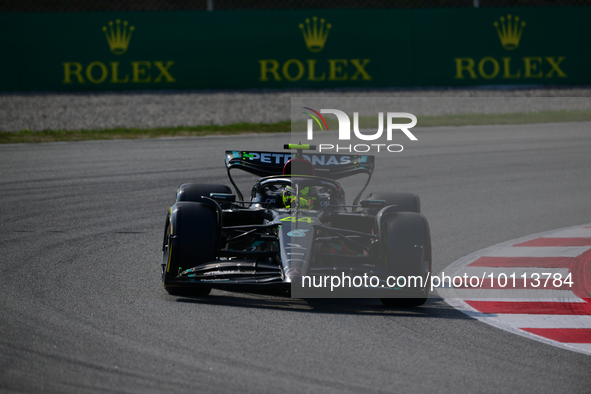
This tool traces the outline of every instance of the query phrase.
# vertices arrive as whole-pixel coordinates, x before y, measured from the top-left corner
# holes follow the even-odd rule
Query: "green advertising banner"
[[[516,8],[409,10],[362,10],[126,12],[84,13],[0,14],[0,45],[5,58],[0,67],[3,77],[0,84],[1,91],[82,91],[148,89],[208,89],[380,87],[561,84],[590,84],[591,75],[583,69],[590,62],[591,52],[585,47],[591,36],[591,7],[567,8]]]
[[[588,21],[591,14],[591,8],[573,8],[540,8],[486,9],[474,10],[468,9],[456,10],[452,13],[443,13],[433,10],[424,10],[414,24],[415,53],[414,62],[414,78],[418,85],[468,86],[473,85],[526,85],[591,84],[591,74],[587,71],[591,53],[587,44],[591,38],[591,26]]]

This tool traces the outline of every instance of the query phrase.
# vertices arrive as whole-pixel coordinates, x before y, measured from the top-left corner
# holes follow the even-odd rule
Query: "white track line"
[[[569,228],[555,232],[550,236],[546,236],[546,238],[591,238],[591,228]]]
[[[556,315],[544,315],[522,314],[499,314],[491,317],[490,318],[500,323],[508,324],[515,327],[522,328],[546,328],[550,327],[555,328],[587,328],[591,327],[591,316]]]
[[[551,247],[553,246],[545,247],[541,246],[541,247],[510,246],[508,247],[496,249],[485,255],[487,257],[577,257],[582,254],[591,249],[591,246],[571,247]]]
[[[576,347],[585,351],[586,353],[591,354],[591,344],[577,343],[565,343],[566,346],[569,346]]]

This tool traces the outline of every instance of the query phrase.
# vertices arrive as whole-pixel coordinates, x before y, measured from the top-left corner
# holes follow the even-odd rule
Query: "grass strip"
[[[176,137],[187,137],[211,135],[228,135],[250,133],[262,133],[291,132],[291,122],[289,121],[275,123],[267,124],[262,123],[258,124],[243,123],[227,125],[210,125],[186,127],[160,128],[147,129],[129,128],[120,128],[97,130],[80,130],[32,131],[26,130],[18,132],[0,132],[0,143],[4,144],[11,143],[26,143],[72,141],[103,140],[120,139],[138,139],[153,138]]]
[[[0,132],[0,144],[19,143],[27,143],[123,139],[134,139],[176,137],[187,137],[211,135],[229,135],[249,133],[268,133],[291,132],[291,121],[284,121],[270,124],[260,123],[256,124],[248,123],[243,123],[227,125],[210,125],[185,127],[142,129],[132,128],[120,128],[97,130],[81,130],[31,131],[25,130],[18,132]],[[489,114],[471,114],[436,116],[419,116],[417,127],[461,126],[527,124],[584,121],[591,121],[591,110],[583,111],[553,111],[529,113]],[[360,128],[376,129],[378,121],[376,117],[360,117],[359,122]],[[337,121],[328,121],[329,130],[337,129]],[[296,129],[305,129],[305,122],[298,122]]]

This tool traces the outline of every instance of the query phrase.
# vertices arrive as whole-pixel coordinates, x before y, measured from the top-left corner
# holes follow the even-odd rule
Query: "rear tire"
[[[162,271],[163,284],[168,293],[172,295],[206,295],[210,293],[211,288],[170,287],[169,283],[175,278],[182,269],[187,269],[216,259],[217,233],[217,213],[211,205],[193,202],[178,202],[171,207],[171,212],[166,225],[166,232],[163,250]]]
[[[386,270],[390,276],[403,276],[407,278],[411,276],[422,276],[423,289],[417,290],[417,298],[384,298],[380,299],[385,306],[406,308],[419,306],[425,303],[429,294],[429,286],[425,282],[432,267],[432,260],[430,229],[426,218],[421,214],[413,212],[401,212],[388,214],[382,219],[380,236],[383,246],[382,251],[385,260]]]

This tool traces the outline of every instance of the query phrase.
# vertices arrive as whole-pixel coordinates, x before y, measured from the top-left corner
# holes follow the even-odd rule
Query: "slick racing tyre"
[[[384,298],[380,299],[385,306],[392,307],[416,307],[422,305],[426,302],[429,292],[429,287],[427,283],[432,264],[431,255],[431,241],[429,225],[425,217],[421,214],[413,212],[401,212],[384,215],[382,218],[378,213],[378,217],[381,221],[381,232],[380,236],[383,247],[382,251],[385,261],[385,268],[389,275],[397,278],[403,276],[406,282],[405,289],[412,292],[417,297],[409,298]],[[417,281],[421,283],[423,287],[412,286],[409,277],[421,277]]]
[[[419,196],[415,193],[401,192],[377,192],[375,193],[371,193],[367,195],[366,199],[373,200],[386,200],[386,206],[397,206],[388,212],[410,212],[421,213],[421,205]],[[375,215],[381,209],[377,208],[371,208],[368,213],[371,215]]]
[[[211,289],[206,287],[202,288],[192,288],[172,287],[168,285],[182,270],[194,267],[207,262],[215,260],[218,231],[218,217],[214,206],[209,204],[193,202],[178,202],[171,207],[165,229],[165,235],[163,247],[162,276],[163,284],[168,293],[172,295],[200,295],[204,296],[210,293]]]

